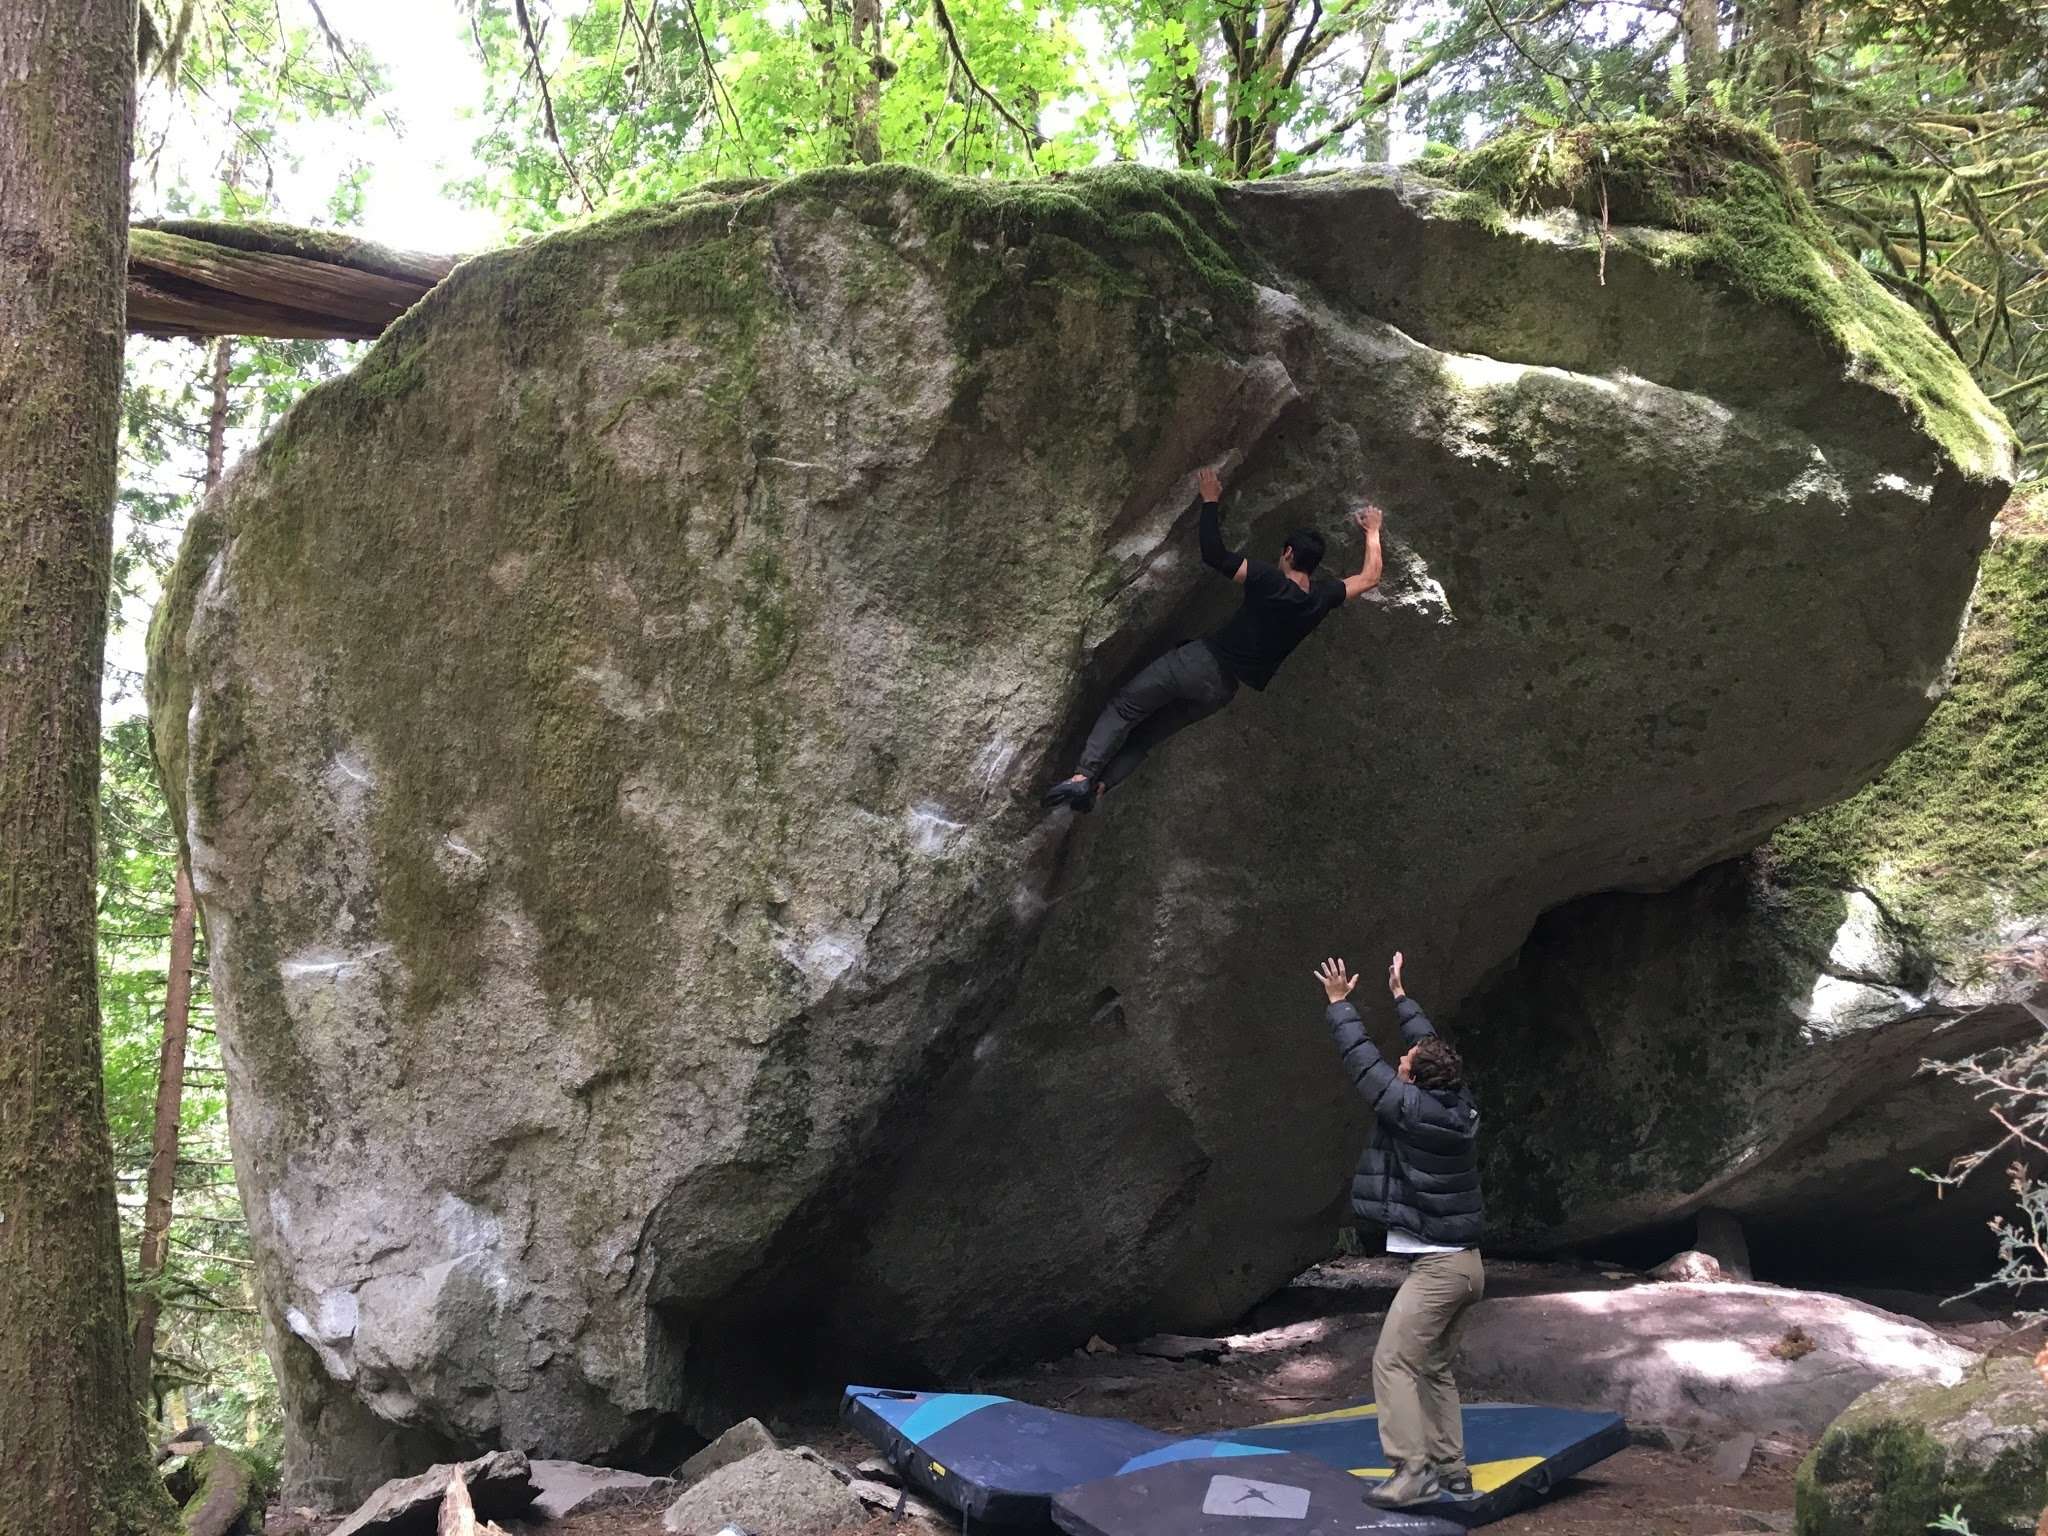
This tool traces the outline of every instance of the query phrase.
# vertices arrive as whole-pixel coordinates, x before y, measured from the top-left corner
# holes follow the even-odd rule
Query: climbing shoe
[[[1086,779],[1067,779],[1059,782],[1046,791],[1040,800],[1043,805],[1052,808],[1064,805],[1078,813],[1087,814],[1094,809],[1097,791],[1093,781]]]
[[[1455,1470],[1436,1468],[1441,1494],[1456,1500],[1470,1500],[1478,1497],[1469,1470],[1461,1467]]]
[[[1383,1507],[1398,1508],[1429,1502],[1437,1498],[1441,1491],[1439,1480],[1434,1469],[1426,1465],[1396,1465],[1392,1477],[1366,1492],[1364,1496],[1367,1502]]]

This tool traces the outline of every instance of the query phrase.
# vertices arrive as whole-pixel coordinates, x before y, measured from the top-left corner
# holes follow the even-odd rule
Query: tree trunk
[[[1773,133],[1785,151],[1794,181],[1805,190],[1813,190],[1817,160],[1812,117],[1812,17],[1807,13],[1806,0],[1770,0],[1764,43],[1766,54],[1764,67],[1771,105]]]
[[[108,599],[124,320],[125,241],[137,22],[136,0],[7,0],[0,4],[0,1320],[0,1482],[13,1528],[110,1536],[172,1530],[175,1518],[157,1477],[134,1399],[110,1139],[103,1104],[94,930],[101,679]]]
[[[205,468],[204,489],[209,492],[219,483],[224,470],[225,438],[230,406],[230,384],[233,344],[229,337],[220,337],[214,348]],[[189,968],[192,933],[188,923],[185,937],[188,990],[189,996]],[[191,911],[190,891],[187,885],[176,910]],[[177,964],[175,949],[177,942],[174,916],[173,965]],[[177,985],[175,971],[169,985],[174,991]],[[180,879],[185,878],[181,864]]]
[[[851,38],[857,72],[853,98],[850,147],[852,160],[864,164],[878,164],[882,156],[877,117],[881,80],[881,0],[851,0]]]
[[[144,1218],[138,1254],[138,1277],[145,1283],[159,1276],[167,1264],[182,1110],[182,1091],[188,1038],[196,914],[188,869],[182,856],[176,866],[162,1045]],[[210,492],[223,474],[233,342],[224,336],[214,343],[204,485]],[[147,1407],[153,1400],[153,1357],[161,1306],[160,1298],[145,1287],[137,1302],[134,1329],[134,1369],[139,1399]]]
[[[1681,0],[1681,24],[1684,36],[1684,54],[1690,91],[1696,97],[1704,97],[1709,85],[1719,72],[1721,50],[1719,0]]]
[[[1377,110],[1366,115],[1361,124],[1362,131],[1357,142],[1357,152],[1368,163],[1385,163],[1392,159],[1395,98],[1390,96]],[[1387,27],[1384,23],[1364,29],[1361,33],[1358,44],[1376,62],[1387,47]],[[1390,65],[1398,74],[1399,58],[1397,53],[1390,56]]]
[[[1198,72],[1176,75],[1175,90],[1180,109],[1175,118],[1176,165],[1183,170],[1202,170],[1210,131],[1204,83]]]
[[[188,1034],[195,918],[189,874],[181,857],[176,872],[163,1038],[144,1220],[139,1253],[139,1276],[145,1283],[159,1276],[167,1263],[182,1109],[182,1090]],[[138,1397],[146,1407],[153,1396],[153,1358],[161,1306],[160,1297],[145,1288],[137,1301],[134,1331],[134,1369]],[[218,479],[215,457],[209,448],[209,485]]]

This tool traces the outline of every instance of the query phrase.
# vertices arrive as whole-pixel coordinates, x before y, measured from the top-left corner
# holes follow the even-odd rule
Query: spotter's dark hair
[[[1439,1035],[1430,1035],[1418,1043],[1412,1063],[1412,1074],[1417,1085],[1433,1091],[1454,1091],[1464,1085],[1464,1067],[1459,1053]]]

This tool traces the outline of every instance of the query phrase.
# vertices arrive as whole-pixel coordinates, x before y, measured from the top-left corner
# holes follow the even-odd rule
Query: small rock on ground
[[[784,1450],[764,1450],[714,1471],[686,1490],[668,1510],[662,1528],[673,1536],[711,1536],[730,1523],[773,1536],[831,1536],[842,1528],[859,1525],[867,1519],[866,1508],[833,1473],[815,1461]]]
[[[388,1481],[328,1536],[353,1536],[368,1531],[380,1536],[409,1536],[432,1531],[451,1475],[459,1469],[480,1519],[517,1518],[528,1510],[537,1494],[527,1457],[520,1452],[498,1452],[461,1463],[439,1464],[416,1476]]]
[[[1669,1283],[1680,1282],[1714,1283],[1730,1278],[1712,1255],[1696,1250],[1687,1250],[1675,1255],[1650,1271],[1652,1280]]]
[[[635,1501],[675,1486],[673,1479],[652,1477],[618,1469],[600,1467],[572,1461],[543,1459],[530,1462],[531,1477],[541,1491],[532,1506],[532,1513],[539,1518],[557,1521],[573,1511],[589,1512],[621,1502]]]
[[[708,1446],[694,1454],[677,1469],[674,1480],[678,1488],[686,1489],[716,1471],[765,1450],[780,1449],[777,1440],[758,1418],[748,1418],[730,1427]]]

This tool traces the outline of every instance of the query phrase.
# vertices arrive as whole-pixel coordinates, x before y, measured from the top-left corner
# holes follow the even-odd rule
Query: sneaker
[[[1090,780],[1065,779],[1052,786],[1041,797],[1041,804],[1051,809],[1065,804],[1078,813],[1086,814],[1093,811],[1097,792],[1095,783]]]
[[[1436,1469],[1442,1494],[1456,1500],[1470,1500],[1478,1497],[1469,1470],[1462,1467],[1454,1471],[1442,1468]]]
[[[1392,1508],[1405,1507],[1432,1501],[1438,1497],[1441,1491],[1436,1470],[1424,1464],[1419,1466],[1397,1465],[1392,1477],[1366,1492],[1364,1498],[1372,1504]]]

